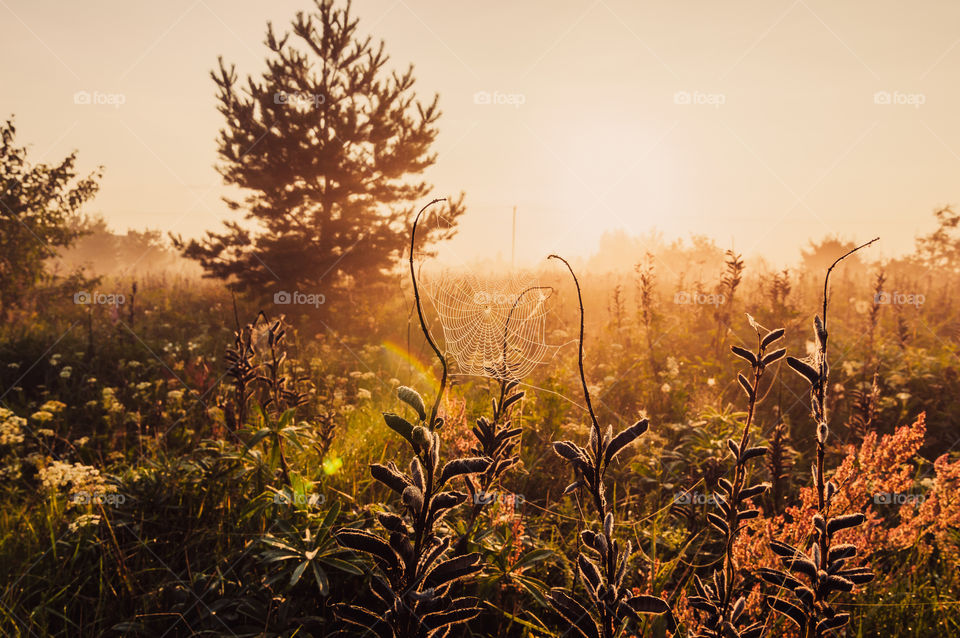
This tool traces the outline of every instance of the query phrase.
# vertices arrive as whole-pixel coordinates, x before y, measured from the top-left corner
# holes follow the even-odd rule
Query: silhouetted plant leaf
[[[769,345],[783,337],[785,332],[783,328],[779,328],[774,330],[773,330],[764,337],[761,342],[761,347],[764,348],[768,347]]]
[[[824,588],[824,597],[828,596],[833,591],[840,591],[847,592],[852,591],[854,587],[854,583],[851,581],[838,575],[828,575],[821,580],[820,586]]]
[[[778,540],[770,540],[770,547],[778,556],[788,558],[799,556],[806,557],[805,554],[793,546]]]
[[[747,396],[750,401],[755,400],[755,391],[751,384],[743,374],[738,373],[737,379]]]
[[[617,434],[610,442],[604,454],[604,460],[605,464],[609,464],[616,456],[621,451],[630,444],[645,433],[649,427],[649,423],[647,419],[643,419]]]
[[[856,584],[864,584],[870,582],[875,578],[875,574],[868,568],[864,567],[860,567],[837,571],[837,574],[847,579]]]
[[[524,392],[520,392],[507,397],[504,401],[500,411],[504,412],[510,408],[513,404],[522,399],[525,393]]]
[[[427,575],[425,581],[429,586],[438,587],[444,585],[464,577],[478,572],[482,567],[478,564],[480,560],[480,555],[476,553],[471,553],[444,561],[436,565]]]
[[[712,513],[707,513],[707,518],[711,525],[715,527],[725,535],[729,534],[730,529],[728,523],[722,518],[716,514]]]
[[[423,398],[415,389],[405,386],[401,386],[397,388],[397,395],[399,399],[413,408],[418,415],[421,421],[425,420],[427,416],[425,404]]]
[[[399,567],[398,557],[392,548],[381,538],[371,533],[360,530],[344,529],[336,533],[335,538],[341,546],[366,553],[391,568],[395,569]]]
[[[627,599],[627,603],[635,612],[645,614],[661,614],[669,612],[670,608],[667,602],[660,597],[649,595],[636,595]]]
[[[857,526],[861,524],[865,521],[865,516],[861,513],[855,513],[831,518],[827,524],[827,533],[832,535],[841,530]]]
[[[411,485],[408,479],[396,469],[391,467],[378,464],[370,464],[371,476],[392,489],[399,494],[403,493],[407,486]]]
[[[569,461],[572,461],[583,458],[582,450],[577,445],[570,441],[557,441],[553,443],[553,447],[556,453],[563,458]]]
[[[828,562],[833,563],[836,561],[851,558],[855,556],[857,552],[855,546],[851,544],[841,544],[841,545],[832,546],[828,554]]]
[[[740,498],[741,502],[761,495],[766,492],[769,487],[765,482],[748,488],[744,488],[740,493]]]
[[[806,616],[801,608],[785,600],[771,597],[766,597],[766,602],[771,608],[791,619],[803,632],[806,627]]]
[[[572,627],[576,629],[583,638],[600,638],[600,633],[593,618],[581,604],[570,596],[562,588],[553,588],[548,595],[549,600],[554,608]]]
[[[467,495],[461,492],[448,491],[439,494],[434,497],[431,503],[431,513],[434,514],[456,506],[466,501]]]
[[[770,568],[761,567],[757,569],[757,573],[760,577],[764,581],[779,587],[784,587],[792,590],[802,586],[801,582],[787,572]]]
[[[384,528],[391,532],[400,533],[406,533],[406,526],[400,516],[385,512],[377,513],[378,520]]]
[[[848,613],[839,613],[829,618],[826,618],[817,623],[816,629],[818,634],[823,635],[825,632],[834,630],[843,627],[848,623],[850,616]]]
[[[803,557],[797,557],[795,558],[788,558],[782,559],[785,566],[793,571],[801,573],[807,576],[813,580],[817,579],[817,568],[815,563],[810,559]]]
[[[728,447],[735,458],[738,458],[740,455],[740,449],[737,443],[732,440],[733,439],[728,439],[727,442]]]
[[[600,588],[601,582],[601,576],[600,571],[596,564],[584,555],[580,554],[577,561],[579,570],[582,574],[584,579],[590,586],[595,593]]]
[[[481,612],[481,608],[477,607],[467,607],[447,611],[437,612],[425,615],[423,619],[423,625],[432,631],[435,631],[451,625],[463,623],[474,618]]]
[[[764,367],[768,366],[784,357],[786,353],[786,349],[778,349],[764,356],[761,363]]]
[[[810,384],[814,386],[818,384],[819,380],[819,373],[811,366],[805,362],[794,357],[788,356],[786,360],[789,367],[799,374],[805,377]]]
[[[455,459],[446,463],[441,473],[439,480],[440,485],[446,484],[450,479],[467,474],[475,474],[483,472],[491,465],[491,459],[480,457],[467,458]]]
[[[758,361],[756,355],[750,351],[740,346],[732,345],[731,349],[734,354],[750,363],[754,367],[758,366]]]
[[[745,463],[751,459],[765,455],[767,451],[767,448],[763,446],[756,446],[744,450],[739,460],[741,464]]]
[[[388,412],[383,414],[383,417],[387,425],[396,432],[402,436],[414,446],[413,432],[414,426],[401,416]]]

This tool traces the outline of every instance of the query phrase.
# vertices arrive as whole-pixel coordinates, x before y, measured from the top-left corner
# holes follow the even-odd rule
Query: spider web
[[[522,273],[499,276],[480,276],[473,273],[459,273],[444,271],[436,275],[418,277],[424,285],[426,295],[437,313],[441,324],[447,353],[451,355],[463,373],[517,381],[529,375],[537,366],[553,357],[559,347],[546,343],[546,320],[553,288],[539,285],[533,276]]]

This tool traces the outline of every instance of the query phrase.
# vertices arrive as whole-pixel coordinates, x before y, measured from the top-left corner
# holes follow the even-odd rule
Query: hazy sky
[[[638,234],[655,226],[671,238],[700,232],[748,254],[761,252],[780,264],[794,261],[808,238],[835,233],[852,240],[882,235],[881,255],[909,251],[916,234],[931,231],[933,207],[960,202],[960,2],[721,1],[472,2],[432,0],[363,0],[354,4],[362,32],[384,39],[396,67],[414,63],[420,93],[441,95],[439,162],[428,174],[439,195],[466,191],[469,210],[451,250],[461,256],[510,251],[510,208],[519,208],[518,248],[535,260],[554,250],[568,255],[592,253],[603,230],[621,228]],[[0,115],[16,114],[20,143],[31,143],[34,161],[53,161],[79,148],[82,168],[106,166],[101,192],[88,210],[102,213],[116,229],[152,227],[196,237],[230,215],[218,197],[225,191],[214,169],[216,134],[221,124],[208,74],[220,53],[243,73],[263,69],[265,21],[284,28],[297,10],[313,6],[308,0],[255,2],[233,0],[95,1],[0,0]],[[75,104],[78,91],[87,91],[99,104]]]

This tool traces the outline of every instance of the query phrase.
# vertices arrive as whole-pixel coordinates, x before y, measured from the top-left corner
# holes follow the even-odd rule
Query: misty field
[[[318,0],[53,3],[0,0],[0,231],[0,636],[9,637],[715,638],[960,637],[960,214],[956,201],[958,4],[777,2],[671,3],[614,1],[505,3]]]
[[[35,297],[4,324],[3,395],[2,625],[4,635],[347,635],[418,636],[802,635],[827,635],[832,622],[845,635],[950,635],[957,631],[960,461],[957,457],[956,262],[930,267],[936,243],[921,243],[914,257],[876,264],[865,248],[837,264],[829,279],[829,351],[820,317],[826,265],[850,248],[829,241],[806,255],[811,271],[767,272],[702,242],[662,246],[661,258],[650,252],[630,271],[578,274],[584,307],[583,363],[580,377],[577,287],[565,265],[553,258],[531,276],[549,293],[547,313],[515,315],[453,359],[444,343],[449,318],[401,272],[394,287],[372,295],[358,288],[342,332],[310,321],[314,307],[283,298],[256,306],[215,285],[186,277],[112,278],[69,296]],[[523,290],[503,294],[517,278],[469,280],[500,295],[473,296],[474,312],[517,311]],[[542,342],[555,345],[522,379],[512,372],[531,357],[530,342],[516,339],[524,320],[542,321]],[[490,342],[503,352],[490,358],[486,375],[461,373],[470,352]],[[464,284],[452,274],[432,291]],[[421,331],[416,292],[428,331]]]

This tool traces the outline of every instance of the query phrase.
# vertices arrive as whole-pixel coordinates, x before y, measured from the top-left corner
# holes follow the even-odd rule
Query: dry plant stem
[[[410,244],[409,267],[415,299],[415,303],[422,331],[431,347],[440,361],[442,368],[442,375],[439,389],[427,423],[428,427],[432,429],[434,427],[437,414],[442,397],[445,390],[448,374],[448,366],[445,358],[433,339],[427,327],[423,313],[420,295],[414,267],[414,258],[416,231],[420,217],[425,210],[436,203],[446,201],[446,198],[439,198],[431,201],[424,206],[415,217],[412,227]]]
[[[827,425],[826,400],[826,390],[828,373],[827,356],[827,320],[829,285],[829,280],[832,270],[843,260],[859,250],[869,246],[880,239],[877,237],[851,250],[834,261],[827,271],[825,276],[822,305],[822,333],[820,349],[819,380],[815,388],[815,400],[814,410],[818,413],[819,421],[818,425],[816,471],[816,483],[818,499],[818,511],[826,518],[826,503],[824,469],[826,431]],[[825,569],[829,547],[829,541],[826,534],[820,534],[820,560],[819,569]],[[821,427],[823,431],[821,436]]]
[[[568,261],[562,257],[552,254],[547,259],[557,259],[563,262],[573,278],[577,290],[580,319],[579,331],[578,368],[586,405],[590,416],[593,430],[593,451],[597,462],[594,468],[595,474],[594,478],[597,489],[592,492],[601,519],[606,515],[606,501],[601,474],[601,454],[602,434],[598,420],[594,411],[585,377],[583,361],[584,361],[584,313],[581,290],[578,279]]]
[[[870,245],[880,238],[877,237],[851,250],[834,261],[827,270],[824,283],[822,306],[822,333],[820,337],[819,374],[818,382],[814,389],[814,411],[819,420],[817,427],[816,483],[818,502],[818,512],[825,518],[827,517],[826,506],[826,487],[824,474],[825,446],[827,429],[826,394],[827,381],[829,370],[827,362],[828,336],[827,330],[829,285],[829,279],[833,269],[844,259],[859,250]],[[818,569],[826,570],[830,543],[829,535],[820,533],[818,537],[819,541],[819,556]],[[806,634],[812,638],[819,635],[815,623],[808,623]]]
[[[437,198],[426,204],[418,213],[412,225],[409,264],[417,311],[423,334],[440,361],[442,368],[442,375],[439,389],[432,408],[428,422],[428,427],[432,430],[435,425],[438,410],[446,385],[448,373],[447,361],[434,341],[427,327],[423,313],[419,289],[414,270],[414,258],[416,231],[420,217],[425,210],[435,204],[446,200],[442,198]],[[418,556],[422,553],[423,544],[427,535],[427,521],[428,515],[427,508],[423,506],[415,532],[414,554]],[[422,458],[424,462],[426,473],[424,500],[429,503],[433,496],[434,476],[434,470],[433,463],[428,459]],[[408,571],[408,577],[412,577],[413,565]]]
[[[411,233],[410,271],[421,330],[443,365],[443,378],[428,420],[424,398],[411,387],[398,387],[398,398],[417,413],[419,424],[415,425],[397,414],[384,412],[385,424],[410,443],[413,454],[407,473],[393,465],[370,464],[372,477],[401,496],[405,515],[382,512],[377,514],[378,521],[388,534],[386,538],[364,530],[344,528],[336,533],[337,541],[343,547],[370,555],[376,561],[379,574],[374,577],[370,593],[386,605],[386,611],[376,612],[359,604],[338,604],[337,613],[342,620],[380,635],[395,638],[428,638],[446,634],[451,623],[468,621],[482,611],[470,597],[450,598],[452,584],[481,570],[479,553],[467,554],[443,560],[451,545],[451,535],[434,531],[442,517],[466,500],[466,494],[444,488],[455,478],[487,472],[492,459],[481,457],[451,459],[440,468],[440,437],[437,431],[444,421],[436,416],[448,377],[446,361],[430,334],[424,318],[413,263],[416,227],[423,212],[439,198],[424,206],[416,216]]]
[[[614,533],[615,519],[605,497],[604,474],[610,462],[624,449],[646,432],[649,423],[644,419],[614,435],[611,427],[606,435],[602,433],[593,407],[585,377],[583,365],[584,313],[579,281],[569,263],[560,256],[550,255],[566,265],[576,285],[580,315],[579,352],[578,365],[586,404],[591,419],[590,440],[586,448],[571,441],[553,441],[554,451],[573,466],[577,480],[565,490],[564,495],[585,487],[589,491],[601,520],[601,534],[585,528],[580,533],[581,544],[577,562],[577,574],[590,597],[596,616],[570,595],[569,591],[561,587],[551,588],[550,599],[553,608],[584,637],[598,636],[613,638],[630,618],[640,623],[642,614],[667,615],[671,629],[675,628],[669,605],[660,597],[633,593],[623,585],[631,552],[631,543],[621,546]]]
[[[787,358],[788,365],[809,382],[811,395],[811,414],[816,425],[817,447],[813,473],[817,499],[816,512],[813,516],[815,541],[809,555],[801,549],[779,540],[771,541],[771,547],[789,572],[762,568],[758,571],[762,579],[776,586],[793,591],[794,602],[769,595],[765,601],[778,612],[791,618],[800,628],[804,638],[820,638],[849,624],[850,614],[838,612],[830,602],[833,592],[852,592],[857,585],[869,582],[875,575],[866,567],[845,568],[845,564],[858,553],[851,543],[832,548],[834,533],[861,525],[866,519],[862,512],[830,517],[828,511],[837,486],[825,478],[825,447],[829,432],[826,399],[829,370],[827,317],[829,297],[829,277],[835,267],[846,257],[875,242],[876,238],[853,249],[835,260],[827,270],[824,281],[822,313],[814,318],[816,351],[811,364],[792,357]],[[809,580],[810,587],[803,585],[795,576]]]

